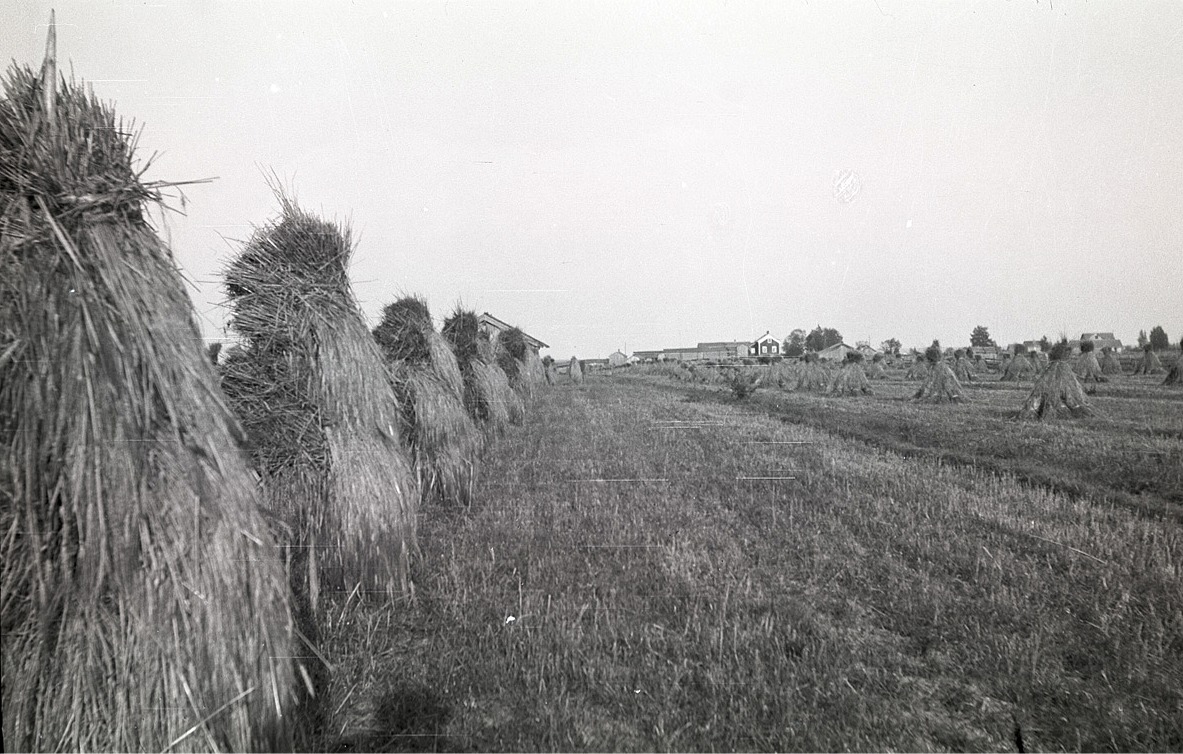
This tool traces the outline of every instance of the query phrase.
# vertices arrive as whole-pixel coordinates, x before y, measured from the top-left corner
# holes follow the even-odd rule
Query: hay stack
[[[419,482],[425,497],[433,496],[442,502],[469,506],[475,481],[477,458],[480,452],[481,436],[463,404],[464,382],[458,362],[447,341],[435,330],[428,307],[421,298],[405,297],[384,307],[382,320],[372,333],[386,358],[391,381],[402,408],[403,429],[411,450]]]
[[[970,365],[970,362],[966,358],[965,351],[961,349],[957,349],[954,354],[954,360],[953,371],[955,376],[961,381],[972,381],[976,379],[973,370]]]
[[[582,384],[584,377],[584,368],[582,363],[574,356],[569,360],[568,369],[569,380],[574,384]],[[686,365],[680,362],[678,366],[683,369]]]
[[[1123,370],[1120,362],[1111,347],[1107,346],[1103,348],[1100,364],[1102,373],[1106,375],[1122,374]]]
[[[496,361],[505,373],[512,388],[525,398],[532,398],[534,386],[538,383],[538,372],[530,366],[532,361],[537,361],[537,354],[527,345],[523,331],[515,326],[503,332],[497,337],[495,345]]]
[[[868,378],[874,380],[880,380],[887,379],[887,375],[883,365],[883,354],[875,354],[872,358],[872,362],[867,373]]]
[[[940,403],[949,401],[956,402],[964,399],[963,389],[952,369],[943,361],[940,349],[931,345],[925,352],[925,360],[929,363],[928,373],[917,392],[913,395],[913,400]]]
[[[856,351],[847,352],[843,367],[834,377],[828,391],[831,394],[846,396],[863,394],[870,395],[872,391],[867,377],[862,368],[863,354]]]
[[[524,407],[520,396],[511,388],[508,377],[497,363],[493,347],[486,334],[480,331],[478,316],[473,312],[457,308],[445,322],[441,332],[454,350],[464,382],[464,405],[470,416],[487,431],[493,433],[501,432],[510,423],[520,424],[524,417]]]
[[[826,390],[829,383],[828,375],[820,364],[816,353],[807,353],[804,357],[804,361],[799,370],[797,377],[796,390],[820,392]]]
[[[1013,357],[1006,362],[1000,381],[1019,381],[1035,374],[1036,370],[1030,358],[1026,357],[1026,349],[1019,345]]]
[[[1143,357],[1136,366],[1133,372],[1134,375],[1142,374],[1147,375],[1163,373],[1164,369],[1157,355],[1151,347],[1148,345],[1144,347],[1144,353]]]
[[[928,375],[931,368],[930,362],[924,358],[915,358],[905,374],[905,378],[909,380],[924,380]]]
[[[1168,373],[1162,384],[1165,386],[1179,386],[1183,385],[1183,340],[1180,341],[1180,354],[1176,359],[1172,367]]]
[[[1091,415],[1092,411],[1080,383],[1075,376],[1066,360],[1069,350],[1066,341],[1055,345],[1049,355],[1049,365],[1038,378],[1019,412],[1019,419],[1042,419],[1061,416],[1067,414],[1075,417]]]
[[[147,205],[161,201],[164,184],[141,184],[133,141],[113,112],[78,85],[58,80],[51,50],[42,74],[16,65],[6,75],[0,110],[0,327],[7,345],[0,347],[0,527],[5,534],[0,567],[0,685],[3,741],[8,750],[251,750],[289,747],[293,679],[292,622],[285,575],[246,459],[236,448],[242,434],[220,392],[174,258],[146,221]]]
[[[307,213],[277,190],[281,216],[257,230],[224,273],[232,312],[229,325],[243,340],[242,355],[224,366],[222,383],[249,435],[257,469],[266,481],[271,508],[294,529],[293,547],[310,555],[306,576],[295,573],[297,595],[306,584],[314,612],[320,575],[328,589],[352,590],[359,582],[364,590],[402,596],[410,593],[409,560],[416,547],[416,523],[419,493],[409,456],[400,433],[401,410],[388,378],[382,353],[365,324],[348,279],[348,263],[354,249],[348,231]]]
[[[554,358],[548,355],[541,359],[541,366],[545,380],[548,385],[553,385],[555,381]]]
[[[1108,378],[1103,373],[1094,351],[1095,346],[1092,342],[1086,340],[1081,343],[1081,357],[1077,362],[1073,370],[1080,381],[1085,382],[1092,381],[1096,383],[1108,382]]]

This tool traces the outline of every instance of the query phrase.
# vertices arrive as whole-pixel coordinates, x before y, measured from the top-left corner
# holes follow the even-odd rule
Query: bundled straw
[[[349,233],[304,211],[277,190],[281,216],[257,230],[226,271],[226,286],[232,308],[231,326],[244,340],[241,354],[223,366],[223,386],[249,434],[257,467],[267,483],[270,505],[294,529],[298,551],[308,553],[307,576],[294,575],[297,593],[306,585],[315,611],[319,572],[330,589],[352,590],[359,583],[365,591],[409,595],[408,560],[416,548],[416,521],[419,492],[399,431],[400,407],[389,384],[381,352],[365,324],[350,287],[347,268],[353,249]]]
[[[1092,411],[1080,383],[1065,360],[1068,354],[1068,347],[1066,341],[1055,345],[1049,355],[1049,366],[1036,380],[1032,390],[1019,412],[1019,419],[1042,419],[1061,416],[1066,414],[1076,417],[1091,415]]]
[[[1134,375],[1142,374],[1147,375],[1163,373],[1164,369],[1157,355],[1150,345],[1144,346],[1144,353],[1143,357],[1136,366],[1133,372]]]
[[[1081,343],[1082,354],[1073,371],[1082,382],[1087,382],[1091,380],[1096,383],[1107,382],[1108,378],[1103,373],[1094,351],[1094,344],[1086,340]]]
[[[491,432],[500,432],[510,423],[520,424],[524,418],[524,407],[520,396],[510,386],[508,378],[496,361],[493,347],[485,334],[481,332],[476,314],[459,308],[445,322],[442,333],[454,350],[462,375],[464,386],[464,406],[472,418]]]
[[[584,377],[584,368],[582,363],[574,356],[569,360],[568,371],[569,380],[574,384],[582,384]],[[680,368],[686,366],[683,364],[679,363]]]
[[[863,354],[856,352],[847,352],[844,366],[834,378],[828,393],[846,396],[862,394],[871,395],[872,391],[867,377],[862,368]]]
[[[928,373],[917,392],[913,395],[913,400],[940,403],[949,401],[956,402],[964,399],[963,389],[952,369],[943,361],[940,349],[931,345],[925,352],[925,360],[929,363]]]
[[[1111,347],[1106,346],[1102,350],[1102,355],[1100,363],[1102,373],[1106,375],[1122,374],[1123,370],[1120,362]]]
[[[455,356],[447,342],[434,328],[426,303],[415,297],[405,297],[385,307],[382,320],[373,333],[386,358],[393,386],[402,407],[405,433],[412,451],[418,478],[425,494],[433,494],[444,502],[466,505],[470,503],[481,436],[463,404],[464,380]]]
[[[0,328],[7,345],[0,345],[0,529],[5,534],[0,564],[0,627],[4,745],[10,750],[250,750],[289,747],[293,683],[292,626],[285,576],[246,460],[235,447],[242,434],[217,388],[188,296],[171,254],[145,220],[146,204],[160,201],[162,184],[142,184],[131,138],[113,112],[72,82],[58,82],[51,51],[42,76],[23,66],[9,70],[0,103]]]
[[[828,377],[825,371],[818,362],[817,354],[811,352],[804,355],[804,362],[801,366],[797,378],[796,389],[799,390],[820,392],[825,390],[828,385]]]
[[[909,367],[905,374],[905,378],[909,380],[922,380],[926,378],[930,370],[930,363],[927,359],[921,358],[914,358],[913,362]]]
[[[954,375],[961,381],[974,381],[976,378],[969,362],[966,358],[965,350],[957,349],[954,355],[955,358],[953,368]]]
[[[1007,361],[1002,375],[999,381],[1017,381],[1031,376],[1035,374],[1037,370],[1030,359],[1026,357],[1026,349],[1020,345],[1012,358]]]
[[[883,365],[883,355],[878,353],[873,356],[871,365],[868,370],[867,377],[873,380],[880,380],[887,379],[887,375]]]
[[[1166,378],[1162,384],[1165,386],[1178,386],[1183,385],[1183,340],[1180,341],[1180,354],[1176,359]]]

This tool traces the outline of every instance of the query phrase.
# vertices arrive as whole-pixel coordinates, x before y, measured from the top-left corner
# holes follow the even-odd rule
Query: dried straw
[[[959,402],[965,398],[963,389],[957,377],[949,366],[943,361],[940,349],[931,345],[925,352],[925,359],[929,365],[927,374],[918,390],[913,396],[913,400],[937,403],[950,402]]]
[[[954,355],[954,364],[952,368],[954,375],[961,381],[974,381],[976,378],[972,368],[962,349],[957,349]]]
[[[826,390],[829,384],[828,375],[819,363],[816,353],[807,353],[804,357],[804,361],[799,370],[797,377],[796,390],[820,392]]]
[[[1164,386],[1178,386],[1183,385],[1183,340],[1180,341],[1180,355],[1176,358],[1163,383]]]
[[[582,363],[574,355],[570,360],[568,366],[568,372],[569,380],[574,384],[581,384],[584,379],[584,368]],[[683,364],[679,363],[679,366],[686,366]]]
[[[295,530],[295,546],[316,556],[309,561],[307,583],[315,610],[319,576],[328,588],[349,591],[359,584],[363,590],[395,596],[410,594],[408,562],[416,547],[416,521],[419,491],[399,430],[400,406],[389,384],[381,350],[368,331],[350,287],[347,270],[353,246],[347,231],[307,213],[277,190],[281,216],[257,230],[226,271],[226,285],[232,308],[230,327],[244,338],[242,354],[224,365],[223,385],[249,434],[256,466],[267,482],[270,506]]]
[[[475,313],[457,308],[445,322],[441,333],[455,352],[464,385],[464,405],[470,416],[489,433],[501,432],[510,423],[520,424],[524,418],[524,407],[520,395],[511,388],[505,372],[497,364],[493,346],[479,327],[479,321]]]
[[[163,184],[144,184],[134,156],[135,141],[112,111],[74,82],[59,81],[46,65],[47,76],[16,65],[7,73],[0,107],[0,323],[7,345],[0,347],[0,530],[5,538],[0,566],[2,735],[7,748],[21,750],[248,750],[289,747],[294,674],[291,661],[292,622],[285,576],[246,460],[235,447],[242,433],[224,402],[173,257],[145,219],[147,204],[161,201]]]
[[[1123,374],[1123,369],[1119,360],[1111,347],[1104,347],[1100,363],[1102,373],[1106,375]]]
[[[882,380],[887,379],[887,375],[883,365],[883,354],[875,354],[872,359],[872,362],[867,371],[867,378],[873,380]]]
[[[463,378],[456,358],[447,342],[436,332],[426,303],[415,297],[406,297],[385,307],[382,322],[374,329],[374,336],[386,357],[392,384],[402,407],[404,434],[410,445],[418,478],[425,496],[430,495],[446,503],[470,505],[482,437],[463,404]]]
[[[1034,375],[1037,371],[1030,358],[1027,358],[1025,349],[1016,351],[1015,355],[1006,362],[1000,381],[1018,381]]]
[[[1163,373],[1164,369],[1157,355],[1148,344],[1144,349],[1144,353],[1143,357],[1136,366],[1133,372],[1134,375],[1145,374],[1143,375],[1159,374]]]
[[[1043,419],[1069,415],[1074,417],[1087,416],[1093,413],[1080,383],[1065,360],[1068,348],[1065,342],[1055,345],[1049,355],[1049,365],[1036,380],[1032,390],[1020,409],[1019,418],[1026,419]]]
[[[1096,383],[1108,382],[1108,378],[1103,373],[1094,351],[1094,344],[1085,340],[1081,345],[1082,354],[1073,370],[1078,379],[1084,382],[1092,381]]]
[[[862,367],[863,355],[857,352],[851,352],[846,355],[845,362],[841,370],[835,375],[828,392],[835,395],[846,396],[863,394],[868,395],[872,394],[871,387]]]

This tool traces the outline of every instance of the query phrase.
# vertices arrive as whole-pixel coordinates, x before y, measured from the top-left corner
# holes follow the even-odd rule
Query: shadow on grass
[[[457,750],[455,745],[445,737],[444,730],[451,717],[451,710],[431,688],[423,685],[393,687],[376,704],[371,729],[337,741],[330,751],[341,752],[406,752],[415,751],[432,752]]]

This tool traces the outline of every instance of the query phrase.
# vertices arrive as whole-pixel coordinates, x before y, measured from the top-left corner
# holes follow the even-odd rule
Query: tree
[[[1138,346],[1143,349],[1149,342],[1147,335],[1145,330],[1140,330],[1137,340]]]
[[[842,342],[842,336],[835,328],[823,328],[819,325],[805,337],[805,346],[807,350],[816,352],[837,344]]]
[[[800,357],[804,352],[805,348],[806,332],[802,329],[794,329],[784,342],[783,349],[784,356],[795,357]]]
[[[1045,353],[1049,352],[1052,346],[1047,336],[1043,335],[1039,342],[1040,351]]]
[[[899,356],[902,345],[898,339],[890,338],[881,343],[881,350],[887,353],[889,353],[895,356]]]
[[[995,341],[991,338],[987,327],[978,324],[973,330],[971,334],[971,346],[976,347],[991,347],[996,345]]]
[[[1149,344],[1153,350],[1161,350],[1169,348],[1169,339],[1164,329],[1160,326],[1156,326],[1150,331],[1149,338]]]

